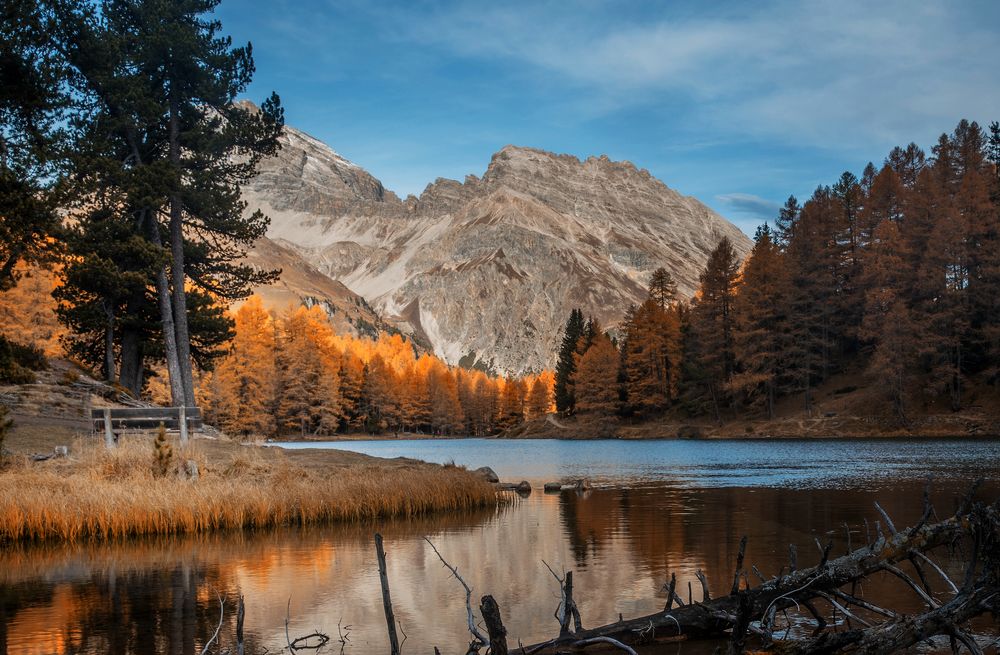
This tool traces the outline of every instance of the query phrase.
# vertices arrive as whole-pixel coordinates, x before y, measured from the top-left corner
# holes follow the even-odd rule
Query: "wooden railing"
[[[91,410],[91,418],[95,432],[103,429],[106,445],[110,448],[114,446],[117,432],[130,429],[141,430],[154,430],[162,424],[166,429],[179,430],[181,443],[187,443],[189,429],[201,429],[202,419],[200,407],[145,407],[143,408],[104,408]]]

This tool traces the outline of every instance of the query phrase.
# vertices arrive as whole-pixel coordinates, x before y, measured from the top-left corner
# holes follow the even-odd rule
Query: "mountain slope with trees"
[[[708,258],[696,295],[689,302],[675,296],[667,271],[656,272],[644,303],[628,311],[618,346],[618,401],[612,409],[606,401],[607,370],[584,365],[595,342],[580,333],[581,315],[574,310],[566,326],[556,371],[568,371],[559,382],[574,391],[572,401],[559,404],[563,414],[578,414],[582,425],[617,416],[621,435],[644,423],[663,432],[694,422],[719,435],[738,436],[743,429],[771,434],[788,430],[769,421],[791,418],[791,435],[810,432],[805,420],[831,436],[848,433],[910,432],[997,433],[1000,389],[1000,125],[992,123],[988,130],[963,119],[950,134],[942,134],[928,155],[914,144],[893,149],[880,167],[868,164],[859,178],[847,171],[831,186],[820,186],[803,205],[791,196],[771,228],[767,223],[758,229],[753,249],[743,263],[726,238],[721,240]],[[593,357],[609,361],[603,351]]]

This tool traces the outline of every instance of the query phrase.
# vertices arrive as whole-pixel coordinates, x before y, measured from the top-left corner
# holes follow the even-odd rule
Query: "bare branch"
[[[932,609],[940,607],[940,604],[927,594],[925,590],[901,570],[889,563],[883,563],[881,566],[882,569],[888,571],[908,584]]]
[[[891,519],[887,513],[880,505],[877,501],[874,504],[876,509],[886,522],[886,525],[890,531],[893,536],[898,533]]]
[[[224,616],[224,599],[221,594],[218,594],[218,598],[220,607],[220,616],[218,624],[214,633],[210,640],[205,644],[201,652],[201,655],[206,655],[210,647],[218,638],[222,627]]]
[[[912,549],[910,552],[911,557],[919,558],[920,559],[932,567],[939,575],[950,587],[955,594],[959,593],[959,589],[945,572],[931,559],[923,553]]]
[[[469,586],[459,574],[457,568],[449,564],[443,557],[435,546],[427,536],[423,538],[430,546],[442,563],[462,585],[466,592],[466,602],[468,626],[470,632],[479,643],[481,647],[489,644],[489,638],[480,631],[476,625],[471,602],[472,590]]]

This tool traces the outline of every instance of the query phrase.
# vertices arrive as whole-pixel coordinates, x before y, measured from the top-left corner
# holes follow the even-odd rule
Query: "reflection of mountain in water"
[[[540,560],[573,571],[583,620],[588,626],[655,611],[666,600],[661,586],[673,571],[685,596],[697,569],[704,569],[714,593],[723,594],[732,583],[732,569],[740,536],[749,535],[748,560],[769,576],[787,564],[788,543],[796,543],[802,566],[819,558],[814,539],[835,541],[835,555],[846,550],[845,522],[854,527],[853,543],[861,543],[862,519],[877,520],[871,503],[877,498],[900,526],[917,520],[922,483],[901,480],[881,492],[742,488],[679,488],[663,483],[628,489],[599,489],[583,494],[540,495],[501,510],[378,525],[385,536],[393,600],[411,652],[427,652],[433,644],[450,650],[466,641],[464,593],[421,539],[427,534],[474,589],[475,596],[491,592],[499,602],[512,639],[529,643],[551,636],[557,588]],[[291,598],[292,632],[301,634],[318,628],[335,633],[338,620],[353,625],[351,653],[386,651],[384,621],[371,537],[375,526],[332,526],[238,534],[136,541],[114,545],[23,547],[0,552],[0,641],[10,653],[195,653],[218,621],[217,591],[227,595],[231,611],[238,593],[247,596],[247,630],[252,643],[276,651],[284,644],[285,603]],[[868,583],[865,595],[907,611],[919,609],[911,595],[887,578]],[[966,483],[946,480],[937,486],[939,513],[945,514]],[[229,644],[235,628],[232,610],[222,634]]]

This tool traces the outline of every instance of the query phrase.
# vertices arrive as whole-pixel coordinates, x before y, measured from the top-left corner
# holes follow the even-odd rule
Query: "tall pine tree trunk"
[[[155,283],[163,333],[164,349],[166,364],[171,392],[171,404],[175,407],[185,403],[185,395],[179,359],[175,326],[167,271],[165,265],[158,268]],[[162,248],[162,241],[156,221],[150,221],[150,238],[154,244]]]
[[[119,373],[119,384],[129,390],[137,397],[141,394],[142,387],[144,382],[142,337],[137,329],[125,327],[121,332],[121,351]]]
[[[181,382],[183,403],[187,406],[195,406],[186,299],[184,261],[183,220],[183,208],[179,190],[175,188],[169,196],[170,212],[170,231],[172,287],[172,300],[178,362]],[[170,135],[170,159],[177,176],[177,184],[181,184],[179,128],[178,110],[176,100],[171,96],[169,125]]]
[[[176,335],[172,312],[169,284],[165,264],[157,271],[155,283],[161,317],[165,357],[171,391],[171,403],[176,406],[184,401],[184,391],[178,357]],[[162,248],[162,241],[156,219],[148,208],[140,210],[138,221],[139,231],[148,230],[150,241],[156,246]],[[126,136],[136,165],[144,165],[134,132],[128,130]],[[138,377],[140,383],[137,392],[141,390],[142,365],[140,360]]]
[[[114,348],[115,335],[114,324],[114,310],[106,300],[105,302],[105,316],[106,314],[104,355],[105,379],[107,382],[112,383],[116,380],[117,375]]]

